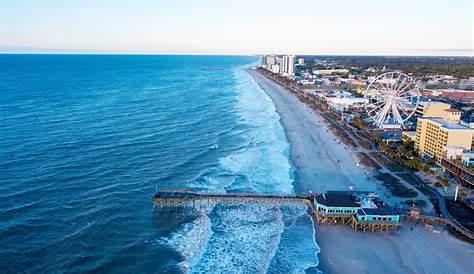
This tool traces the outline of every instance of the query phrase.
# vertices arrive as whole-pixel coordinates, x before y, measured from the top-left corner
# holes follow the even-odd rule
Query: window
[[[361,220],[365,220],[365,217],[361,217]]]

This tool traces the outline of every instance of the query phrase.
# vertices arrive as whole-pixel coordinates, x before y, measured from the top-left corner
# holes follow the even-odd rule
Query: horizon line
[[[257,53],[253,54],[221,53],[169,53],[165,52],[161,53],[135,52],[76,52],[64,52],[56,51],[46,52],[24,51],[0,51],[0,55],[139,55],[148,56],[152,55],[159,56],[170,56],[174,55],[183,56],[241,56],[255,57],[273,54],[274,55],[287,55],[284,53]],[[419,54],[400,54],[366,53],[349,53],[345,54],[341,53],[322,53],[316,54],[292,54],[298,56],[357,56],[392,57],[440,57],[473,58],[474,55],[441,55]]]

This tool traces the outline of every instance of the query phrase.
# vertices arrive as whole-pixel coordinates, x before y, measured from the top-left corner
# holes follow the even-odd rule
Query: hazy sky
[[[167,0],[132,1],[128,0],[0,0],[1,33],[0,44],[3,52],[83,52],[140,53],[238,54],[281,53],[308,54],[350,54],[473,55],[474,1],[466,0],[297,0],[290,1],[266,0]]]

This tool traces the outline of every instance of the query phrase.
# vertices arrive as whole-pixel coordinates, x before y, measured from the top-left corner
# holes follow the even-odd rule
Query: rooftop
[[[450,123],[446,121],[441,118],[431,117],[420,117],[417,119],[425,119],[429,120],[438,124],[442,127],[448,129],[467,130],[473,130],[467,126],[455,123]]]
[[[337,207],[359,207],[359,204],[356,203],[354,198],[351,194],[347,193],[325,193],[327,194],[322,194],[315,197],[316,200],[318,204],[321,204],[326,206]]]
[[[401,133],[407,135],[411,137],[415,137],[416,135],[416,131],[403,131],[403,133]]]
[[[384,140],[389,141],[401,141],[402,139],[401,132],[396,132],[384,131],[380,133],[379,132],[379,136]]]
[[[433,101],[422,101],[424,102],[420,102],[419,104],[424,106],[429,105],[444,105],[451,106],[448,104],[443,102]]]
[[[382,207],[384,208],[364,208],[358,211],[358,214],[361,215],[398,215],[392,208],[386,207]]]

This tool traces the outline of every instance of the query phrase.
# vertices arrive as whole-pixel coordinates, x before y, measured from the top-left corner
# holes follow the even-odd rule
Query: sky
[[[428,55],[473,56],[474,31],[474,0],[295,0],[291,1],[269,0],[135,0],[55,0],[0,0],[0,52],[48,53],[125,53],[170,54],[235,54],[244,55],[270,53],[283,54],[390,55]]]

